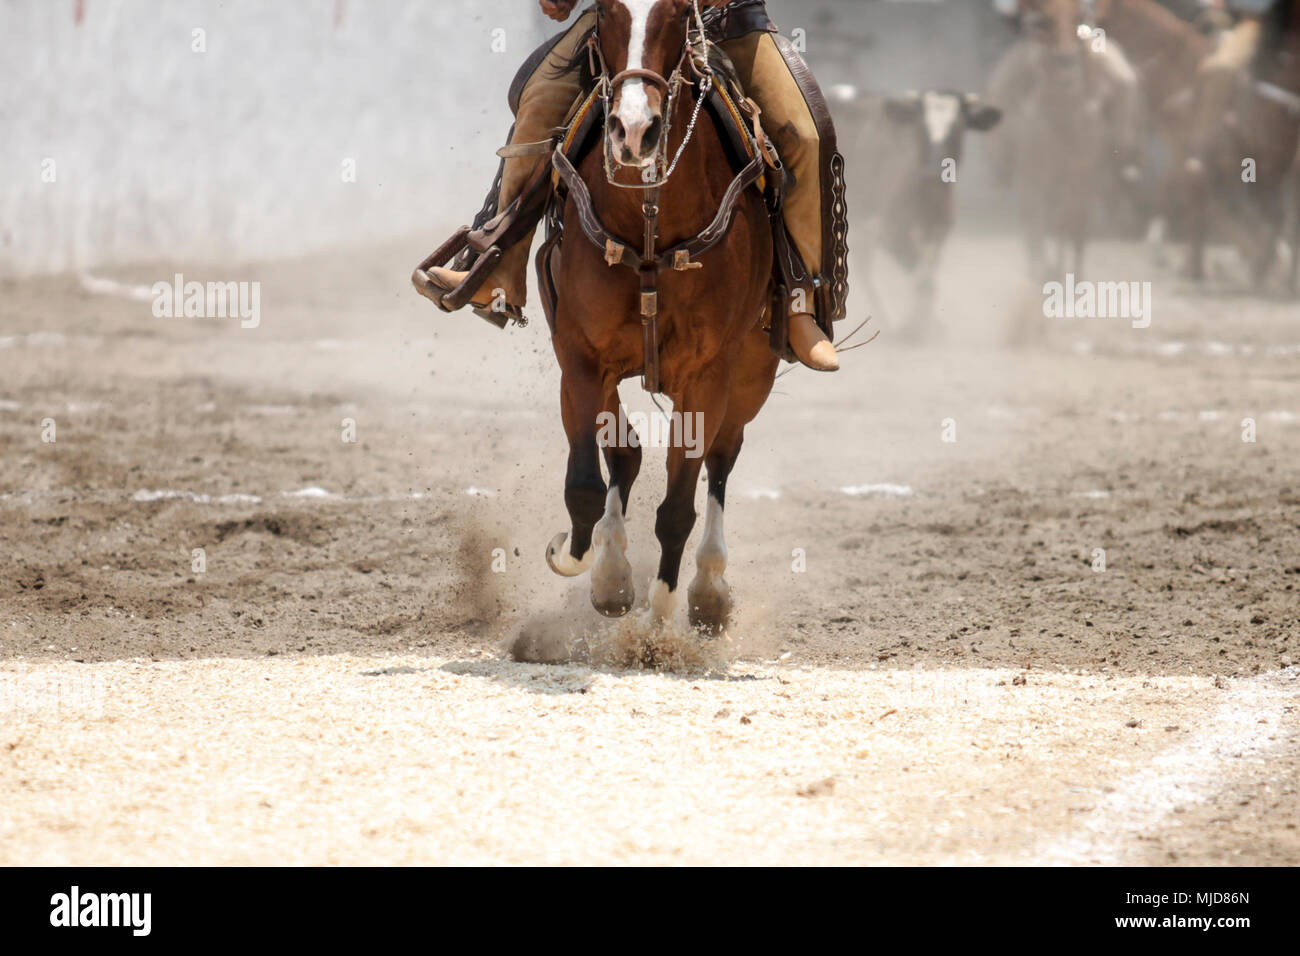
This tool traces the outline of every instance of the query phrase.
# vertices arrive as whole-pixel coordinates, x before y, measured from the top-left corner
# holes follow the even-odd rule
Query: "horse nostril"
[[[616,142],[623,142],[626,138],[626,131],[623,123],[619,117],[615,116],[610,119],[610,126],[609,130],[611,139]]]
[[[655,117],[650,124],[642,138],[642,150],[643,154],[652,151],[657,147],[662,131],[662,121],[660,117]]]

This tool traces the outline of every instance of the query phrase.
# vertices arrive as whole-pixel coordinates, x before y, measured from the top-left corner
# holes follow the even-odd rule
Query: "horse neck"
[[[1277,84],[1295,93],[1300,93],[1300,9],[1292,14],[1292,21],[1280,45],[1281,51],[1289,55],[1276,58],[1281,67],[1274,79]]]
[[[1121,43],[1139,71],[1158,63],[1162,71],[1175,67],[1195,69],[1196,64],[1211,51],[1212,42],[1192,26],[1154,0],[1113,0],[1101,25]]]
[[[724,191],[711,184],[710,172],[720,162],[725,169],[727,163],[719,148],[710,149],[710,142],[716,146],[716,137],[710,123],[701,114],[691,141],[678,157],[678,152],[685,138],[694,109],[695,99],[684,92],[678,96],[674,107],[666,154],[670,165],[677,156],[677,164],[668,182],[660,189],[659,201],[659,249],[698,234],[708,224]],[[607,182],[602,169],[590,185],[595,209],[610,231],[639,247],[644,233],[643,205],[650,197],[650,191],[621,189]]]

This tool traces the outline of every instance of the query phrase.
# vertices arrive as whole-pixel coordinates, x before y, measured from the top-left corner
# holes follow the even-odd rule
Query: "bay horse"
[[[1247,255],[1256,282],[1265,280],[1282,227],[1282,200],[1287,174],[1293,163],[1300,132],[1300,30],[1294,22],[1280,43],[1286,55],[1277,57],[1266,82],[1243,82],[1226,115],[1210,117],[1213,129],[1197,128],[1200,96],[1199,66],[1215,49],[1215,41],[1152,0],[1048,0],[1059,7],[1076,7],[1072,14],[1058,18],[1072,23],[1086,13],[1125,46],[1142,81],[1158,134],[1172,153],[1174,166],[1166,186],[1164,204],[1170,213],[1183,213],[1189,235],[1188,273],[1198,279],[1204,276],[1204,249],[1209,236],[1212,212],[1220,212],[1217,223]],[[1255,161],[1255,180],[1249,184],[1242,181],[1242,162],[1247,156]],[[1256,214],[1245,222],[1233,214],[1233,207],[1243,208]]]
[[[1037,15],[1022,37],[1005,52],[990,74],[987,91],[991,100],[1004,106],[1002,128],[991,144],[992,161],[1002,183],[1015,185],[1029,274],[1035,281],[1084,271],[1084,258],[1093,223],[1093,209],[1121,168],[1116,156],[1130,162],[1137,134],[1136,95],[1107,68],[1079,30],[1076,0],[1025,0],[1022,10]],[[1108,52],[1119,56],[1118,44]]]
[[[547,564],[559,575],[575,576],[589,570],[591,604],[605,616],[622,616],[632,607],[635,595],[627,549],[626,511],[642,459],[639,437],[628,427],[628,441],[610,440],[602,423],[628,421],[617,390],[622,380],[647,373],[646,275],[623,265],[583,235],[594,214],[610,234],[639,249],[642,240],[666,249],[700,236],[725,206],[734,177],[717,130],[697,110],[704,79],[693,71],[689,27],[698,21],[698,10],[687,0],[597,0],[598,21],[590,55],[599,65],[607,110],[601,143],[575,166],[582,187],[570,190],[562,212],[563,244],[537,263],[556,290],[552,342],[561,372],[560,405],[569,447],[564,496],[572,528],[555,536],[547,547]],[[767,207],[757,189],[745,188],[734,201],[734,218],[719,241],[693,261],[663,272],[652,289],[657,380],[646,385],[673,401],[672,432],[667,457],[667,491],[654,523],[662,554],[648,598],[652,619],[669,620],[676,602],[683,551],[696,520],[695,497],[702,465],[708,472],[707,511],[687,605],[691,624],[715,634],[727,624],[733,601],[724,574],[727,557],[723,528],[726,485],[742,444],[745,426],[757,416],[771,390],[779,361],[760,326],[772,289],[773,242]],[[696,430],[690,442],[682,432],[689,424]],[[608,486],[601,472],[602,453],[609,476]]]

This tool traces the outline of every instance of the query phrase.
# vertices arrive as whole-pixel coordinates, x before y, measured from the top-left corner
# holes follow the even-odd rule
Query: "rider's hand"
[[[540,0],[541,9],[549,18],[562,22],[566,20],[576,5],[578,0]]]

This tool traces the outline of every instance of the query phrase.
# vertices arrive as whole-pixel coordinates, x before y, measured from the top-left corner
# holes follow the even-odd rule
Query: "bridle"
[[[640,283],[639,310],[641,318],[644,359],[642,385],[652,395],[660,390],[660,366],[658,324],[658,283],[660,273],[668,270],[682,272],[704,267],[697,259],[724,239],[731,226],[737,202],[748,187],[759,180],[768,161],[778,168],[757,139],[751,161],[735,176],[723,196],[713,220],[697,236],[660,251],[659,247],[659,195],[691,140],[702,106],[717,83],[708,62],[709,42],[697,0],[692,0],[693,24],[687,23],[687,34],[682,56],[668,78],[646,69],[627,69],[611,77],[599,47],[598,27],[588,41],[591,69],[606,114],[602,148],[606,180],[614,187],[640,190],[644,231],[639,252],[604,226],[595,208],[589,188],[562,149],[553,149],[550,160],[578,211],[578,220],[584,234],[598,248],[603,250],[607,266],[623,265],[636,271]],[[644,169],[654,177],[639,184],[616,183],[608,131],[610,101],[621,84],[634,78],[651,83],[665,93],[663,124],[652,164]],[[697,102],[683,141],[670,163],[668,157],[671,118],[682,90],[685,86],[698,86]],[[759,126],[756,106],[753,121]]]
[[[642,68],[626,69],[611,77],[600,45],[599,24],[588,39],[589,64],[602,104],[604,116],[604,133],[602,141],[603,162],[607,183],[618,188],[646,190],[658,189],[665,185],[690,142],[703,104],[715,81],[709,62],[709,42],[697,0],[693,0],[686,14],[686,39],[681,56],[671,73],[666,77],[652,70]],[[609,135],[610,108],[616,91],[628,80],[640,80],[659,89],[663,95],[662,126],[655,150],[653,163],[645,168],[641,184],[619,183]],[[684,86],[698,86],[695,106],[685,137],[669,163],[667,152],[678,98]],[[653,179],[645,180],[645,174],[652,171]]]

